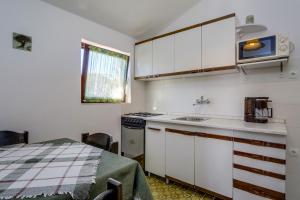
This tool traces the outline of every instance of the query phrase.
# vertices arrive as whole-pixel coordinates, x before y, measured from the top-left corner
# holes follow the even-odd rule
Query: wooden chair
[[[122,184],[119,182],[111,178],[109,178],[107,182],[107,190],[103,192],[94,199],[95,200],[122,200]]]
[[[15,144],[24,143],[28,144],[28,134],[30,134],[26,131],[23,132],[25,133],[19,133],[11,131],[6,131],[6,130],[4,131],[0,131],[0,146],[11,145]]]
[[[113,142],[113,140],[111,136],[105,133],[95,133],[90,135],[89,133],[83,133],[81,136],[81,141],[84,143],[100,148],[113,153],[118,154],[118,142]]]

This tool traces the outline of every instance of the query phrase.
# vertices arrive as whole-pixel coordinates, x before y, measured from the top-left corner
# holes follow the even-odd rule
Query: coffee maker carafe
[[[268,122],[268,118],[272,118],[273,116],[273,109],[268,107],[268,103],[273,101],[269,100],[269,97],[245,97],[245,103],[244,120],[247,122],[263,123],[267,123]]]

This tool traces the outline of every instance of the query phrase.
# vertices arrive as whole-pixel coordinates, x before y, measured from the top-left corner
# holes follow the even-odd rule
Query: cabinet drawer
[[[286,163],[286,137],[276,135],[253,133],[235,131],[233,139],[234,143],[233,175],[234,181],[234,199],[240,200],[261,199],[285,199],[285,183],[286,175],[285,177]]]
[[[254,141],[262,141],[270,143],[285,144],[286,144],[286,137],[281,135],[264,134],[258,133],[249,132],[239,131],[234,131],[234,136],[235,138],[239,138],[246,139]]]
[[[253,168],[260,169],[266,171],[275,173],[283,175],[285,175],[285,165],[272,162],[268,162],[260,160],[248,158],[246,157],[234,155],[234,164],[237,164],[250,167]]]
[[[273,148],[260,146],[249,144],[234,142],[234,150],[237,151],[245,152],[253,154],[260,155],[273,158],[285,160],[286,155],[285,154],[285,150],[276,148]]]
[[[276,191],[261,187],[238,180],[234,179],[233,183],[234,187],[233,193],[234,195],[234,200],[255,200],[266,199],[281,200],[285,200],[285,194]]]
[[[234,188],[233,193],[234,196],[234,200],[271,200],[268,198],[262,197],[242,190]]]
[[[275,178],[254,173],[239,169],[234,168],[234,172],[233,175],[234,179],[238,180],[255,185],[261,187],[262,187],[279,192],[284,193],[285,193],[285,180],[280,180],[282,179]]]

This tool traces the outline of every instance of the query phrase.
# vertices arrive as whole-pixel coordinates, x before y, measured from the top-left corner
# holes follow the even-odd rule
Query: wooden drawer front
[[[243,170],[234,168],[234,172],[233,175],[234,179],[235,179],[248,183],[258,186],[283,193],[285,193],[285,180],[280,180],[282,179],[275,178],[268,176],[258,174]]]
[[[286,137],[283,136],[264,134],[237,132],[235,130],[233,138],[234,143],[233,147],[234,151],[233,164],[234,199],[238,200],[274,199],[285,199],[285,193],[286,165]]]
[[[270,200],[267,198],[263,197],[253,194],[249,192],[246,192],[246,191],[235,188],[234,187],[233,194],[234,196],[234,200]]]
[[[270,157],[274,158],[281,159],[285,160],[286,155],[285,154],[285,150],[283,149],[273,148],[260,146],[249,144],[242,143],[238,142],[234,142],[234,150],[237,151],[245,152],[253,154],[261,155],[263,156]]]
[[[286,144],[286,137],[281,135],[263,134],[259,133],[245,132],[238,131],[234,131],[234,136],[235,138],[239,138],[246,139],[254,141],[262,141],[270,143],[285,144]]]
[[[253,168],[259,169],[283,175],[285,175],[285,165],[272,162],[268,162],[255,159],[234,155],[234,163],[237,164],[250,167]]]
[[[285,200],[285,194],[272,190],[258,186],[248,183],[238,180],[234,179],[233,182],[234,188],[233,192],[234,198],[234,200],[262,200],[266,199],[271,200]]]

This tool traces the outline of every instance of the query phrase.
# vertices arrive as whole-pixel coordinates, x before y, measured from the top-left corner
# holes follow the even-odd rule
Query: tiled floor
[[[214,200],[214,197],[210,196],[206,194],[197,192],[189,188],[184,187],[178,184],[171,182],[167,185],[162,178],[161,178],[154,176],[150,176],[152,177],[147,177],[154,199],[155,200]]]

